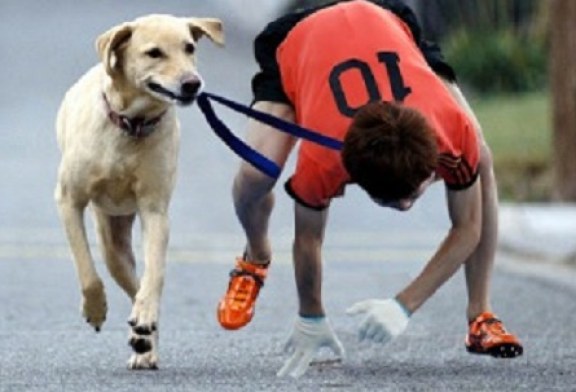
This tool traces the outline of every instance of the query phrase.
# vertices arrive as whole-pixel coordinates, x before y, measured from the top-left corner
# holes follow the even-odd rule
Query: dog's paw
[[[102,281],[98,280],[81,291],[83,295],[81,309],[82,307],[82,314],[86,321],[88,323],[98,332],[100,331],[101,327],[106,319],[107,309],[107,303],[104,288]]]
[[[129,344],[132,348],[135,353],[139,354],[143,354],[149,352],[153,349],[153,345],[152,340],[150,336],[145,336],[133,334],[132,335],[129,340]]]
[[[158,359],[157,354],[155,348],[149,351],[144,353],[138,353],[134,348],[135,352],[131,356],[128,363],[128,368],[132,370],[154,370],[158,369]]]

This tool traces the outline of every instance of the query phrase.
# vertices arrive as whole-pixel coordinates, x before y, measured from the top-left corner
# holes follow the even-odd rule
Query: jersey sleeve
[[[458,142],[456,147],[451,151],[440,152],[438,159],[438,167],[437,172],[443,179],[447,188],[451,190],[463,190],[468,188],[475,183],[478,177],[479,167],[480,149],[478,140],[475,129],[467,119],[462,118],[461,127],[462,127],[461,138]]]

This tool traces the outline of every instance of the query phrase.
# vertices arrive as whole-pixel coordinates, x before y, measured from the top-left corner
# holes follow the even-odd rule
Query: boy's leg
[[[235,178],[233,186],[233,201],[237,216],[245,232],[247,239],[246,258],[255,264],[266,264],[270,261],[271,251],[268,239],[268,224],[270,215],[274,205],[274,197],[272,190],[277,180],[269,177],[248,163],[243,161]],[[246,141],[250,146],[272,160],[281,167],[283,167],[296,141],[296,138],[252,119],[249,123]],[[254,108],[288,121],[294,121],[294,114],[292,108],[287,105],[265,101],[256,103]]]
[[[231,272],[228,290],[218,305],[218,320],[225,329],[238,329],[249,323],[253,316],[255,302],[266,275],[268,265],[271,259],[271,250],[268,234],[269,218],[274,205],[274,196],[272,191],[277,179],[270,178],[248,163],[242,162],[233,184],[233,200],[236,213],[246,235],[247,243],[243,256],[237,260],[235,268]],[[252,119],[248,125],[247,142],[250,146],[283,167],[296,141],[294,137]],[[290,106],[283,104],[263,101],[255,104],[254,108],[281,118],[288,121],[294,121],[294,113]]]

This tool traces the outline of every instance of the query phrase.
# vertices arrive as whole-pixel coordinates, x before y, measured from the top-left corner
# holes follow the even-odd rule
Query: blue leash
[[[298,125],[260,111],[255,110],[249,107],[214,94],[203,92],[197,98],[197,103],[209,124],[221,140],[233,151],[242,158],[272,178],[278,178],[281,172],[280,168],[277,164],[249,146],[231,132],[229,128],[217,116],[211,104],[210,100],[215,101],[236,111],[291,135],[313,142],[331,149],[338,150],[342,149],[342,142],[302,127]]]

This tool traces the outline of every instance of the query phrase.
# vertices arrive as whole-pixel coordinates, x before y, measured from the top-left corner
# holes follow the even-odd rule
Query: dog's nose
[[[194,79],[183,82],[181,86],[181,92],[183,96],[192,97],[190,96],[195,96],[198,92],[201,86],[201,82],[197,79]]]

